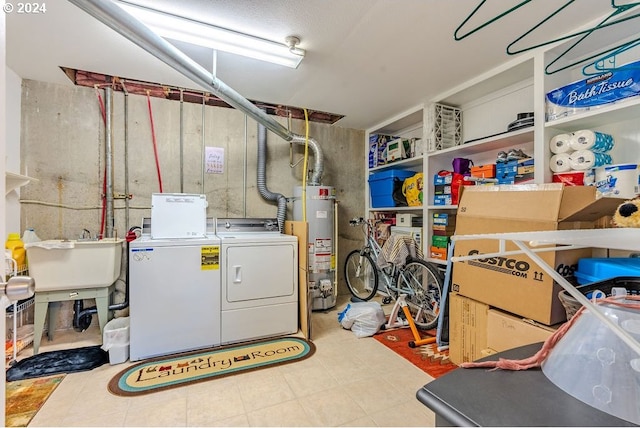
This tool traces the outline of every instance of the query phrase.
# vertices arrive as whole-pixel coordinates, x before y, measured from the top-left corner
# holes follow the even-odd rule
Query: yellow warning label
[[[335,269],[336,265],[336,261],[335,254],[332,254],[331,257],[331,269]]]
[[[202,246],[201,249],[201,270],[219,270],[219,262],[220,246]]]

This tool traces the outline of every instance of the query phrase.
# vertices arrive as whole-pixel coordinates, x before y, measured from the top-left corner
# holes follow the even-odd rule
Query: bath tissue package
[[[553,90],[546,94],[546,121],[550,121],[565,117],[635,96],[640,95],[640,61],[618,67],[615,71],[609,71],[600,75],[587,78]]]

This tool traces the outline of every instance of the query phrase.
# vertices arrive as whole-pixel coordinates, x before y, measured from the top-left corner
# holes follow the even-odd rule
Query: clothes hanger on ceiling
[[[624,42],[612,48],[606,49],[588,57],[567,64],[556,69],[552,69],[552,66],[558,62],[573,49],[588,37],[598,31],[607,28],[635,19],[640,17],[640,13],[636,13],[611,22],[607,22],[616,17],[621,13],[631,10],[640,5],[640,1],[626,5],[615,5],[615,0],[611,0],[612,7],[614,7],[614,11],[597,25],[588,29],[554,40],[548,43],[569,39],[568,38],[580,36],[578,40],[560,54],[545,67],[545,73],[549,75],[571,68],[575,67],[587,61],[591,60],[609,52],[624,48],[628,45],[640,39],[640,37],[630,42]]]
[[[500,14],[485,22],[477,27],[462,35],[458,34],[465,25],[481,8],[486,2],[486,0],[482,0],[478,5],[457,28],[454,32],[454,39],[457,41],[463,40],[465,38],[471,35],[495,22],[526,4],[533,0],[525,0],[521,2],[515,6]]]
[[[507,54],[514,55],[554,43],[570,39],[578,36],[582,36],[578,40],[545,67],[545,73],[549,75],[578,65],[582,63],[593,59],[613,50],[619,53],[631,47],[639,38],[630,42],[626,42],[614,47],[598,53],[587,58],[574,62],[552,71],[551,67],[589,36],[599,30],[606,28],[640,17],[640,13],[621,18],[612,22],[607,22],[611,19],[640,5],[639,1],[623,4],[616,3],[616,0],[611,0],[611,6],[614,10],[610,15],[597,25],[588,29],[541,43],[516,50],[513,49],[515,44],[519,42],[557,15],[563,10],[576,1],[574,0],[569,0],[529,30],[512,42],[507,47]],[[456,29],[454,33],[454,40],[459,41],[471,35],[488,26],[530,2],[532,0],[525,0],[490,19],[470,30],[464,34],[460,34],[462,29],[482,7],[486,2],[486,0],[481,0],[476,7],[464,20]],[[591,62],[587,67],[593,64]]]
[[[608,71],[614,71],[618,69],[616,65],[616,56],[639,45],[640,47],[640,37],[617,48],[614,48],[614,51],[606,55],[596,59],[596,60],[584,66],[581,73],[586,76],[598,75]],[[640,68],[640,63],[634,63],[630,65],[624,65],[625,69],[635,69]],[[593,66],[593,70],[588,69]]]

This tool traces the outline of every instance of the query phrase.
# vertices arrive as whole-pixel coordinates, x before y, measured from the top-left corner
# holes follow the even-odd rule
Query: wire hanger
[[[555,41],[565,40],[571,37],[580,36],[579,39],[559,55],[545,67],[545,73],[550,75],[566,69],[571,68],[598,57],[611,51],[623,48],[633,42],[624,42],[612,48],[605,49],[586,58],[581,59],[552,70],[552,66],[558,62],[573,49],[589,36],[600,30],[640,17],[640,12],[611,22],[606,22],[622,13],[637,7],[640,2],[628,5],[615,7],[614,11],[599,24],[591,28],[560,38]],[[613,7],[614,0],[611,1]],[[640,40],[639,38],[634,40]]]
[[[526,4],[533,0],[525,0],[521,2],[515,6],[502,13],[487,21],[477,27],[462,35],[457,34],[462,28],[481,8],[486,2],[486,0],[482,0],[478,5],[457,28],[454,32],[454,38],[456,41],[460,41],[495,22]]]
[[[618,69],[616,65],[616,56],[639,45],[640,47],[640,37],[619,47],[613,49],[613,52],[599,58],[583,67],[582,72],[584,76],[598,75],[608,71],[614,71]],[[632,65],[625,65],[625,69],[636,69],[640,68],[640,63],[635,63]],[[593,70],[589,69],[593,66]]]
[[[611,0],[611,5],[613,12],[598,24],[593,27],[534,45],[514,50],[515,45],[534,32],[561,12],[575,2],[575,0],[569,0],[508,45],[506,50],[508,55],[514,55],[554,43],[580,36],[580,38],[545,67],[545,73],[549,75],[573,67],[611,52],[610,54],[589,64],[583,70],[583,74],[589,66],[594,66],[596,62],[603,62],[614,59],[615,55],[636,46],[640,38],[623,43],[590,56],[566,65],[557,69],[552,70],[552,66],[560,60],[589,36],[600,30],[640,17],[640,13],[638,13],[609,22],[613,18],[640,5],[640,1],[617,5],[616,0]],[[459,41],[477,32],[530,2],[532,0],[525,0],[501,13],[463,34],[460,34],[462,29],[481,8],[487,0],[481,0],[476,7],[454,31],[454,40]]]

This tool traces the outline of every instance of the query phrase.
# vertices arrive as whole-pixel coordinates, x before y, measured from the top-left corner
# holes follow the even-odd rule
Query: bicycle
[[[397,267],[392,263],[390,267],[379,268],[377,262],[382,249],[375,238],[373,229],[377,222],[366,221],[362,218],[350,220],[350,226],[363,225],[365,240],[363,247],[349,253],[346,258],[344,272],[346,282],[350,292],[357,300],[368,301],[379,293],[384,296],[383,303],[389,303],[403,296],[416,326],[423,330],[434,329],[437,325],[444,281],[437,267],[423,259],[409,258],[403,266]],[[381,277],[384,285],[384,290],[379,290]]]

